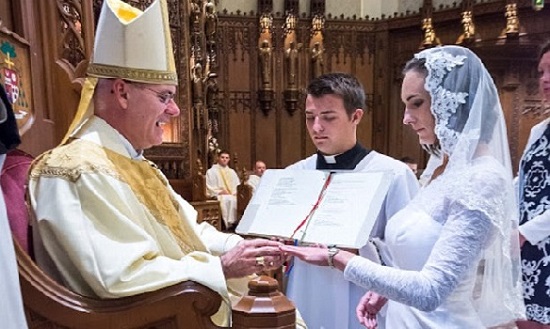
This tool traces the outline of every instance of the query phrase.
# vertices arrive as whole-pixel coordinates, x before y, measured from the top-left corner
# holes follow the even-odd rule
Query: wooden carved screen
[[[528,136],[530,128],[547,114],[538,91],[538,82],[536,76],[536,58],[538,46],[546,39],[550,39],[550,29],[546,23],[550,14],[548,6],[540,11],[533,10],[530,3],[525,1],[517,1],[516,23],[519,21],[518,35],[511,37],[507,36],[510,13],[505,1],[472,4],[465,6],[469,1],[464,1],[450,8],[433,13],[432,22],[436,35],[442,44],[455,44],[461,40],[465,33],[464,12],[471,10],[475,24],[475,34],[470,42],[462,43],[478,54],[487,67],[497,86],[508,129],[508,136],[513,165],[516,169]],[[419,13],[407,16],[396,17],[388,21],[388,31],[387,74],[383,79],[388,86],[380,95],[388,114],[386,124],[388,135],[387,153],[393,157],[410,156],[419,161],[419,167],[423,168],[428,156],[419,146],[416,133],[402,124],[402,103],[400,98],[401,78],[401,71],[406,61],[418,51],[425,37],[421,28]]]
[[[426,0],[418,10],[378,19],[323,16],[324,72],[342,71],[358,75],[369,96],[369,111],[358,130],[359,140],[367,146],[396,158],[411,156],[423,166],[427,159],[426,153],[419,147],[417,134],[402,123],[402,103],[400,99],[401,71],[406,61],[422,48],[442,44],[459,44],[472,48],[486,64],[497,83],[507,120],[512,157],[516,165],[531,126],[545,115],[536,88],[534,65],[535,47],[548,37],[548,25],[543,24],[549,17],[549,5],[536,12],[529,1],[496,1],[482,2],[465,0],[449,5],[432,8],[434,2]],[[303,89],[312,76],[314,37],[314,13],[300,13],[290,20],[288,13],[274,13],[272,1],[259,1],[258,13],[220,12],[219,34],[220,38],[220,91],[222,107],[219,142],[223,147],[239,154],[241,166],[250,167],[257,158],[266,161],[269,167],[283,167],[314,152],[314,148],[309,140],[303,119]],[[295,40],[298,51],[297,98],[289,97],[288,72],[291,68],[286,55],[291,40]],[[263,40],[268,40],[266,48],[271,49],[273,68],[271,84],[265,84],[261,57]],[[268,26],[270,38],[266,38],[263,25]],[[295,105],[288,101],[297,99]]]
[[[357,131],[360,142],[369,147],[375,143],[372,132],[374,119],[380,114],[374,107],[372,95],[377,87],[375,83],[375,50],[377,46],[374,23],[357,19],[353,20],[304,14],[293,16],[267,12],[247,14],[222,12],[219,16],[219,43],[220,100],[223,110],[220,114],[220,129],[219,140],[222,147],[238,154],[241,166],[251,168],[255,160],[264,160],[269,167],[284,167],[314,152],[315,148],[310,141],[305,125],[304,106],[305,95],[303,91],[315,73],[315,66],[321,64],[314,60],[317,51],[322,52],[322,69],[316,68],[317,72],[346,72],[354,74],[360,79],[369,95],[368,110]],[[269,84],[264,84],[263,48],[270,48],[272,58],[272,79]],[[269,34],[265,33],[265,26],[269,26]],[[322,38],[319,37],[318,31],[322,31]],[[290,63],[291,58],[297,62]]]

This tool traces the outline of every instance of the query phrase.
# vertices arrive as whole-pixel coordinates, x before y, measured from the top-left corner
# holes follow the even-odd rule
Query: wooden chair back
[[[249,174],[245,167],[243,167],[240,173],[240,179],[241,183],[237,186],[237,223],[241,219],[248,204],[252,198],[253,190],[252,186],[247,184],[249,176]]]
[[[207,194],[206,181],[205,172],[201,161],[198,158],[196,161],[196,169],[192,177],[192,197],[193,201],[204,201],[210,199]]]

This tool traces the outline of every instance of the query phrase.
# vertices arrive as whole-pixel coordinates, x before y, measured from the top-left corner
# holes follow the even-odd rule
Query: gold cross
[[[8,52],[6,55],[7,57],[4,61],[4,63],[6,63],[8,67],[8,69],[11,69],[15,64],[14,62],[10,60],[10,55]]]

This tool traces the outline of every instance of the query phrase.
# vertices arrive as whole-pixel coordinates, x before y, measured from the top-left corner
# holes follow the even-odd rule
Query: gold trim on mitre
[[[166,71],[162,72],[154,70],[138,69],[131,69],[124,67],[96,64],[94,64],[89,66],[87,71],[88,75],[98,77],[115,77],[127,80],[151,83],[152,84],[173,84],[167,82],[176,81],[177,83],[177,76],[176,72]]]
[[[177,85],[177,75],[172,45],[166,0],[155,0],[144,12],[120,0],[104,0],[97,26],[95,38],[94,51],[87,71],[88,77],[84,84],[78,109],[67,133],[60,144],[64,144],[82,125],[87,119],[93,115],[93,96],[98,78],[117,78],[150,84],[160,84]]]

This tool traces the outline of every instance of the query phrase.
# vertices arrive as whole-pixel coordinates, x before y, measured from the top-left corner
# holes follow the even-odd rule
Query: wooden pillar
[[[233,321],[232,328],[237,329],[266,328],[281,329],[294,329],[296,320],[295,308],[285,295],[278,291],[278,281],[267,276],[261,276],[250,281],[248,285],[249,289],[248,295],[243,297],[237,304],[233,306]]]

